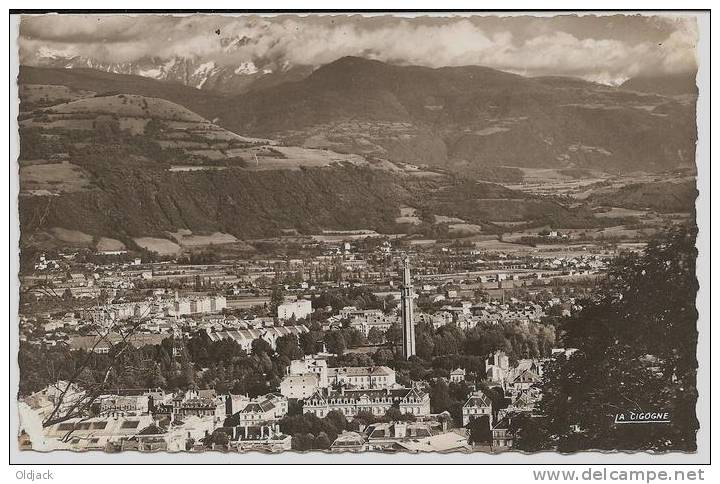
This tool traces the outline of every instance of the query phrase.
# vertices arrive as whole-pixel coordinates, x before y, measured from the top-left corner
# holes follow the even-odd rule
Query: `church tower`
[[[413,317],[414,293],[410,273],[409,258],[406,256],[404,260],[403,283],[401,289],[401,310],[403,338],[403,356],[406,360],[415,354],[415,325]]]

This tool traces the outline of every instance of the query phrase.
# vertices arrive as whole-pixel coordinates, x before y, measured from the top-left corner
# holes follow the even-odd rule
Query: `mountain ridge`
[[[504,230],[501,221],[528,225],[585,228],[610,223],[594,217],[589,206],[570,204],[560,199],[532,195],[490,183],[479,182],[444,171],[390,162],[381,158],[344,154],[324,149],[291,146],[266,139],[245,137],[228,131],[186,107],[160,97],[91,91],[119,85],[117,79],[108,85],[104,77],[88,79],[65,73],[73,85],[21,84],[20,214],[23,244],[44,244],[58,233],[74,233],[84,240],[111,238],[128,247],[146,246],[148,237],[168,245],[181,232],[224,235],[220,240],[278,236],[290,228],[307,235],[325,230],[371,229],[383,233],[405,233],[432,238],[455,237],[449,222],[441,223],[436,220],[460,220],[490,238]],[[156,92],[158,81],[122,84],[137,91]],[[164,91],[165,97],[181,97],[190,87],[172,86]],[[421,214],[414,222],[406,222],[401,213],[409,207]],[[454,76],[467,77],[481,71],[455,71]],[[412,106],[400,114],[413,121]],[[384,106],[369,106],[382,114]],[[385,124],[367,124],[375,129]]]
[[[325,149],[400,162],[441,167],[473,176],[484,170],[505,167],[592,168],[610,172],[655,171],[694,166],[695,132],[694,99],[682,99],[609,87],[573,78],[551,76],[529,78],[481,66],[431,68],[418,66],[399,66],[357,57],[345,57],[321,67],[302,79],[270,86],[240,95],[222,94],[163,81],[84,70],[21,67],[20,82],[60,84],[82,89],[114,89],[169,99],[238,134],[280,140],[283,144]]]
[[[150,79],[179,83],[195,89],[237,94],[250,91],[266,86],[306,77],[316,66],[296,65],[282,65],[278,66],[273,63],[263,63],[259,68],[253,60],[242,61],[236,65],[221,65],[211,60],[206,60],[196,57],[185,57],[177,56],[166,58],[147,56],[134,61],[122,62],[106,62],[82,56],[65,56],[48,51],[45,56],[39,57],[34,66],[40,68],[80,69],[87,68],[102,72],[125,75],[133,75]]]
[[[479,66],[429,68],[416,66],[399,66],[356,57],[345,57],[317,69],[305,79],[233,97],[220,117],[228,129],[280,139],[292,144],[311,144],[318,147],[334,147],[353,152],[450,168],[458,171],[479,166],[589,167],[612,171],[643,170],[656,171],[694,163],[694,104],[658,95],[628,91],[570,78],[529,78]]]

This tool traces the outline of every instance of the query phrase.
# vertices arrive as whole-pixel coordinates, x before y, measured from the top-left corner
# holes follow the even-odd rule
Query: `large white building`
[[[360,412],[368,412],[376,416],[383,416],[392,407],[396,407],[403,413],[418,416],[425,416],[430,414],[430,395],[419,388],[347,389],[343,387],[338,391],[329,389],[325,390],[319,390],[304,402],[303,413],[311,413],[320,418],[326,417],[329,411],[337,410],[350,419]]]
[[[304,373],[306,374],[294,375],[286,375],[280,383],[280,393],[285,397],[289,399],[305,399],[311,396],[320,388],[317,374],[311,373]]]
[[[176,316],[182,316],[192,314],[199,314],[219,312],[227,307],[227,302],[225,296],[220,295],[216,296],[210,296],[187,298],[176,299],[171,306],[173,314]]]
[[[295,317],[295,319],[302,319],[308,317],[312,312],[312,304],[310,300],[300,299],[299,300],[280,304],[277,309],[277,317],[281,320],[286,320]]]
[[[318,380],[318,386],[325,389],[328,385],[328,371],[327,362],[325,359],[307,355],[301,359],[292,360],[288,369],[288,375],[292,375],[296,376],[308,374],[313,374],[317,376]]]
[[[346,367],[328,368],[327,373],[328,384],[336,386],[341,385],[349,388],[368,389],[389,388],[396,385],[396,374],[394,370],[385,366],[376,366],[372,367]]]
[[[505,353],[499,350],[498,350],[485,360],[486,374],[487,380],[493,383],[502,385],[504,387],[510,370],[509,359]]]
[[[382,332],[387,331],[394,324],[399,322],[400,318],[394,314],[387,315],[379,310],[366,310],[350,316],[350,327],[354,328],[361,332],[367,337],[369,334],[370,330],[374,328]]]

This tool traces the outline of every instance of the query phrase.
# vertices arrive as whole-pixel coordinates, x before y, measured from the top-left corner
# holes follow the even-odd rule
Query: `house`
[[[233,428],[220,428],[230,435],[230,448],[241,452],[252,451],[277,452],[291,450],[291,445],[292,439],[290,435],[286,435],[281,432],[277,424],[266,424],[268,425],[248,426],[237,426]]]
[[[216,401],[204,398],[191,398],[182,401],[173,406],[173,413],[179,417],[183,417],[191,415],[201,417],[222,417],[224,414],[224,404],[219,404]]]
[[[226,413],[228,416],[233,414],[245,408],[249,404],[250,400],[247,395],[240,395],[228,394],[226,397]]]
[[[167,431],[155,423],[151,423],[135,435],[129,439],[121,440],[120,447],[120,451],[133,450],[146,452],[167,451]]]
[[[252,400],[241,410],[232,415],[231,419],[236,423],[236,427],[259,427],[278,420],[287,414],[288,408],[288,400],[284,396],[270,393],[266,395],[258,397]]]
[[[360,412],[368,412],[377,416],[382,416],[392,407],[398,408],[403,413],[412,414],[416,416],[430,415],[430,395],[419,388],[350,389],[342,387],[339,391],[330,389],[318,391],[304,402],[303,413],[311,413],[320,418],[327,416],[328,412],[335,410],[348,417],[353,417]]]
[[[153,424],[153,417],[149,415],[128,417],[119,416],[111,417],[75,418],[47,427],[44,431],[47,438],[59,441],[66,440],[68,447],[73,450],[104,450],[110,445],[120,445],[123,440],[129,439],[137,435],[139,431]]]
[[[61,414],[67,414],[75,407],[82,404],[86,397],[86,393],[77,384],[62,380],[58,381],[22,399],[22,402],[27,405],[42,418],[46,418],[55,410]]]
[[[386,331],[395,323],[399,322],[399,315],[385,315],[382,310],[374,309],[360,310],[353,306],[346,306],[340,310],[338,316],[341,319],[350,319],[350,327],[358,330],[367,336],[372,328],[382,331]]]
[[[514,438],[514,433],[511,427],[511,417],[507,416],[498,421],[492,428],[492,447],[499,449],[508,449],[512,447]]]
[[[519,372],[509,383],[509,388],[513,391],[525,391],[530,389],[536,384],[540,383],[541,379],[539,375],[530,369],[524,369]]]
[[[219,341],[225,339],[231,339],[238,343],[248,354],[251,352],[252,342],[257,339],[263,339],[269,344],[273,350],[276,348],[277,339],[282,336],[291,335],[297,335],[308,332],[308,328],[303,325],[297,325],[293,326],[276,326],[264,328],[242,329],[223,331],[213,331],[208,333],[209,338],[213,341]]]
[[[226,405],[225,398],[218,398],[212,391],[201,394],[197,391],[180,392],[173,396],[172,401],[172,412],[174,417],[182,419],[189,416],[204,417],[212,417],[214,421],[219,422],[225,417],[226,411]]]
[[[433,433],[429,424],[425,422],[382,422],[369,425],[365,431],[367,438],[366,450],[384,450],[399,449],[398,445],[402,442],[427,438],[432,437]]]
[[[510,405],[504,410],[504,413],[513,412],[513,413],[522,412],[532,412],[536,403],[540,397],[540,392],[536,388],[515,393],[512,397]]]
[[[462,408],[462,423],[464,427],[468,425],[470,421],[480,416],[485,415],[492,419],[492,404],[490,398],[481,391],[472,393]]]
[[[513,369],[509,377],[508,388],[512,391],[516,392],[529,390],[531,388],[535,385],[541,382],[542,369],[540,364],[536,360],[526,359],[524,360],[520,360],[517,367]]]
[[[454,383],[458,383],[463,382],[465,381],[466,373],[467,372],[463,369],[459,368],[450,372],[450,382]]]
[[[99,402],[99,410],[101,415],[138,413],[147,413],[149,402],[148,396],[140,395],[106,395],[98,398]]]

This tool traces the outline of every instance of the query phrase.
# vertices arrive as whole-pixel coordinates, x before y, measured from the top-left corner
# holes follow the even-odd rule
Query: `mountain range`
[[[590,168],[613,172],[658,171],[694,165],[695,125],[694,96],[675,97],[611,87],[572,78],[552,77],[528,78],[484,67],[449,67],[436,69],[414,66],[400,66],[354,57],[346,57],[314,70],[305,78],[273,84],[237,95],[211,90],[190,88],[181,83],[82,69],[22,68],[21,82],[61,84],[99,92],[121,90],[127,93],[162,97],[186,107],[229,130],[242,135],[276,139],[285,144],[338,151],[408,163],[441,167],[471,175],[490,167],[508,166],[525,167]]]
[[[220,234],[222,239],[272,236],[290,228],[312,234],[322,230],[371,229],[387,233],[404,232],[443,238],[460,229],[489,236],[502,232],[503,223],[563,227],[595,227],[609,222],[593,217],[592,206],[524,193],[476,179],[508,170],[522,181],[523,171],[541,168],[591,168],[595,171],[629,172],[674,170],[694,165],[694,97],[669,96],[615,88],[566,77],[528,78],[483,67],[430,68],[394,65],[348,56],[316,69],[305,77],[238,94],[189,87],[183,83],[85,68],[20,67],[21,184],[20,213],[23,240],[45,244],[60,229],[74,231],[80,239],[112,238],[127,246],[142,245],[147,237],[166,241],[182,232]],[[618,193],[633,208],[659,192],[652,185]],[[673,210],[692,205],[693,186],[678,190]],[[597,203],[607,204],[611,193]]]
[[[90,69],[113,74],[133,75],[157,80],[173,82],[198,89],[236,94],[274,85],[284,82],[302,79],[311,73],[318,66],[292,65],[286,62],[278,64],[271,61],[262,61],[262,67],[258,67],[255,61],[248,60],[232,66],[219,64],[214,61],[193,57],[176,56],[168,58],[148,56],[132,61],[122,62],[113,62],[103,61],[88,57],[76,55],[69,56],[46,50],[43,55],[38,55],[34,67],[73,69]]]
[[[155,56],[145,56],[133,61],[121,62],[110,62],[79,55],[70,55],[44,47],[35,57],[33,66],[48,68],[81,69],[91,69],[109,73],[141,76],[148,78],[179,83],[194,88],[232,94],[239,94],[280,84],[284,82],[303,80],[321,65],[292,64],[287,60],[282,61],[260,58],[243,60],[235,65],[225,65],[195,56],[175,56],[167,58]],[[624,89],[672,96],[679,95],[697,95],[694,73],[672,73],[649,76],[641,75],[628,79],[618,87]],[[242,38],[225,38],[223,42],[226,53],[243,42]]]
[[[694,164],[695,119],[693,101],[614,88],[577,79],[556,77],[528,78],[483,67],[450,67],[435,69],[413,66],[398,66],[356,57],[346,57],[315,70],[308,78],[233,97],[218,116],[222,125],[233,131],[276,138],[288,143],[346,151],[414,163],[445,167],[457,171],[470,173],[482,166],[556,167],[581,167],[612,171],[654,171]]]

